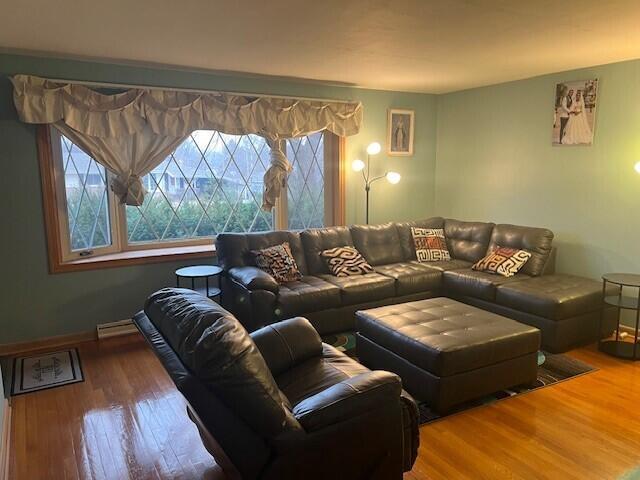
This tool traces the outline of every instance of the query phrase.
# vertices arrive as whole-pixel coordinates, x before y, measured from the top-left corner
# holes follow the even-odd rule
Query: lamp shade
[[[370,144],[369,144],[367,148],[367,153],[370,155],[375,155],[381,152],[381,146],[378,142],[374,142]]]
[[[356,172],[362,171],[365,167],[365,163],[361,160],[359,159],[355,159],[352,163],[352,169]]]
[[[635,162],[634,169],[635,171],[640,174],[640,161],[636,163]]]
[[[390,171],[386,174],[386,178],[388,182],[392,184],[396,184],[401,180],[401,176],[399,173]]]

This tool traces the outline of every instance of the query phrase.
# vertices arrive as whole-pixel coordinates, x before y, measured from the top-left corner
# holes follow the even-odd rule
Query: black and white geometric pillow
[[[355,248],[351,246],[345,246],[325,250],[320,253],[332,274],[338,277],[342,277],[362,275],[373,272],[373,268]]]

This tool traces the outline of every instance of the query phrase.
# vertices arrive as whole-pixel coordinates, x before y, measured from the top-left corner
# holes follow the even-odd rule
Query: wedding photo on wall
[[[593,142],[597,101],[598,79],[560,83],[556,85],[553,133],[552,145],[591,145]]]

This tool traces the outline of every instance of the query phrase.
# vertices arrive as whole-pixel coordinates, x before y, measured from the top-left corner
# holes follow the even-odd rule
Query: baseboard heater
[[[131,319],[124,320],[102,324],[97,325],[97,335],[99,340],[112,337],[126,335],[138,332],[137,327],[133,323]]]

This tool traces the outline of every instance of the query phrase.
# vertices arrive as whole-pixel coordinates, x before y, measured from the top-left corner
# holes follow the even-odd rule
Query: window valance
[[[145,192],[139,179],[155,167],[193,131],[203,129],[237,135],[256,134],[266,138],[271,148],[271,164],[264,177],[263,209],[270,211],[291,168],[285,153],[282,140],[326,130],[343,137],[358,134],[362,121],[362,103],[241,95],[217,92],[201,93],[172,90],[133,88],[114,94],[105,94],[79,84],[54,82],[43,78],[25,75],[17,75],[11,78],[14,86],[14,102],[21,120],[28,123],[52,123],[115,175],[111,187],[118,195],[122,202],[131,205],[141,205]]]

